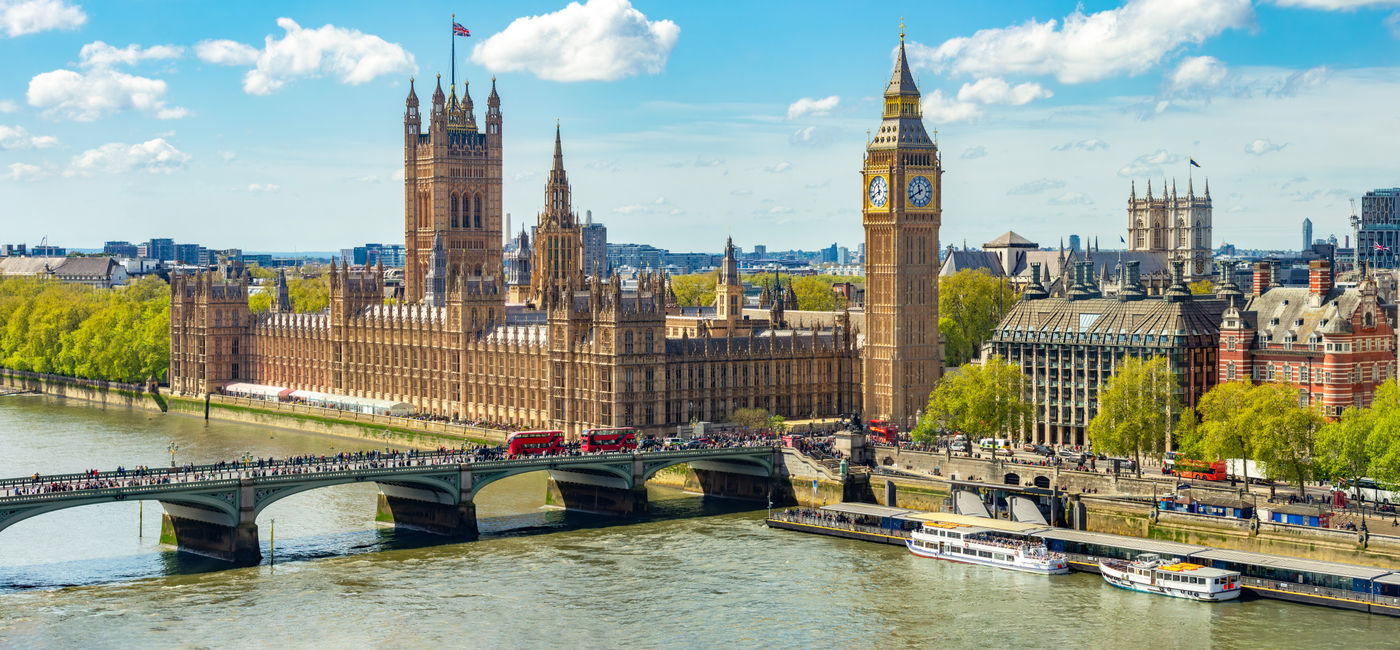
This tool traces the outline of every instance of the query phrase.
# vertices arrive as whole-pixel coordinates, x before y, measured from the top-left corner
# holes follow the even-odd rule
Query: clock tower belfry
[[[884,94],[883,122],[868,144],[862,174],[863,222],[866,240],[866,328],[863,350],[863,402],[866,419],[885,418],[902,428],[912,426],[915,415],[924,408],[941,372],[941,349],[938,331],[938,258],[941,215],[941,161],[936,142],[930,138],[922,122],[920,99],[905,53],[902,23],[897,64]]]

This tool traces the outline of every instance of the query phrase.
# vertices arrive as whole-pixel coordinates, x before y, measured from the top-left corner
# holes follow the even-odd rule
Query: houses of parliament
[[[797,312],[790,292],[778,291],[765,308],[746,308],[734,247],[726,243],[712,307],[680,307],[663,273],[643,269],[632,283],[584,267],[579,219],[573,210],[559,127],[530,257],[531,271],[508,286],[502,256],[502,110],[494,79],[482,124],[478,125],[468,87],[444,94],[439,77],[425,125],[412,81],[404,112],[404,218],[406,249],[404,299],[393,305],[384,300],[383,269],[331,263],[329,308],[319,313],[296,313],[279,276],[268,312],[249,311],[247,274],[210,271],[172,277],[170,387],[179,394],[208,394],[237,382],[404,402],[425,414],[536,429],[560,429],[575,437],[590,427],[632,426],[656,434],[692,421],[725,421],[738,409],[756,406],[790,418],[831,417],[856,412],[905,424],[923,407],[941,368],[937,332],[938,229],[941,217],[941,160],[922,123],[918,94],[908,64],[901,35],[897,64],[885,92],[883,121],[864,158],[861,193],[867,246],[867,297],[864,312]]]

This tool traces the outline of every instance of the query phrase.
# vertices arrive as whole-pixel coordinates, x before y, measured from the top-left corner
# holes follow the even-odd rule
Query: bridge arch
[[[773,475],[773,465],[771,460],[745,456],[735,456],[715,459],[688,457],[664,459],[645,463],[640,481],[644,482],[651,479],[661,470],[680,465],[689,465],[694,469],[707,469],[767,478]]]
[[[502,479],[534,472],[555,470],[560,471],[577,472],[581,470],[597,472],[610,478],[614,478],[624,483],[627,489],[634,487],[633,475],[630,470],[631,460],[627,459],[624,463],[615,462],[611,463],[603,462],[584,464],[570,464],[557,467],[534,464],[524,464],[516,466],[497,468],[473,469],[471,490],[473,497],[485,487]]]
[[[56,500],[52,502],[27,505],[10,508],[0,507],[0,531],[22,521],[45,514],[73,508],[118,502],[139,501],[151,501],[208,512],[211,518],[220,520],[224,525],[233,526],[238,523],[238,511],[234,501],[212,494],[163,495],[157,494],[126,494],[121,492],[113,494],[97,494],[84,498]]]
[[[264,508],[284,498],[307,491],[349,484],[369,482],[381,485],[381,491],[384,484],[403,485],[431,491],[439,496],[438,502],[456,505],[460,498],[460,491],[454,477],[450,480],[443,476],[418,476],[410,475],[378,480],[368,477],[362,474],[314,480],[314,475],[289,475],[294,477],[299,476],[309,476],[313,480],[290,482],[284,486],[274,485],[256,488],[254,495],[254,506],[252,516],[254,521]]]

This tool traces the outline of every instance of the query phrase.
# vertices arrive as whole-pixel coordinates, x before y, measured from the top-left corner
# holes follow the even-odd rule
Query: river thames
[[[159,546],[160,506],[125,502],[83,507],[29,519],[0,532],[0,644],[12,647],[317,646],[321,647],[522,646],[601,647],[631,646],[1078,647],[1393,647],[1400,625],[1395,619],[1266,600],[1203,604],[1121,591],[1088,574],[1045,577],[915,558],[899,548],[767,529],[751,504],[703,500],[678,490],[650,487],[653,515],[630,523],[543,509],[546,475],[537,473],[496,482],[477,495],[481,540],[436,546],[431,538],[375,525],[375,486],[356,484],[302,493],[271,505],[258,518],[265,559],[261,566],[234,569]],[[177,416],[102,409],[35,396],[0,397],[0,476],[168,464],[171,441],[180,463],[368,449],[370,443]],[[266,559],[275,526],[275,565]]]

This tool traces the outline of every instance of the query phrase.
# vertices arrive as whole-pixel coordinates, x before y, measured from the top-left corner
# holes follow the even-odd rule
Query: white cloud
[[[22,126],[12,126],[0,125],[0,150],[37,149],[52,147],[58,143],[58,139],[54,136],[32,136]]]
[[[1086,15],[1077,9],[1060,21],[1039,22],[1034,19],[1009,27],[980,30],[971,36],[950,39],[935,48],[912,42],[908,48],[913,64],[942,72],[978,76],[1013,74],[1052,75],[1063,83],[1081,83],[1124,74],[1134,75],[1146,71],[1183,45],[1200,43],[1226,29],[1245,27],[1254,20],[1250,0],[1131,0],[1123,6]]]
[[[0,100],[0,113],[11,113],[18,112],[19,108],[18,103],[12,100]]]
[[[828,144],[833,139],[830,130],[814,126],[808,126],[797,129],[790,137],[789,140],[790,144],[800,146],[816,146]]]
[[[767,171],[773,173],[782,173],[791,169],[792,165],[787,161],[782,161],[764,168]]]
[[[1257,139],[1247,144],[1244,148],[1245,153],[1258,156],[1279,151],[1286,147],[1288,143],[1276,144],[1266,138],[1261,139]]]
[[[472,61],[494,72],[527,71],[540,78],[553,81],[611,81],[643,73],[658,74],[664,69],[670,53],[678,41],[681,28],[670,20],[651,21],[626,0],[589,0],[585,5],[574,2],[554,13],[518,18],[504,29],[473,48]]]
[[[1163,176],[1163,165],[1181,163],[1185,158],[1177,154],[1170,153],[1164,149],[1160,149],[1154,152],[1137,157],[1134,161],[1123,167],[1117,172],[1119,176],[1125,177],[1146,176]]]
[[[962,86],[958,93],[958,101],[975,101],[984,104],[1007,104],[1019,106],[1038,99],[1052,97],[1053,93],[1036,83],[1028,82],[1012,86],[999,77],[989,77]]]
[[[834,95],[819,99],[803,97],[789,105],[786,116],[789,120],[808,115],[826,115],[838,105],[840,100],[839,96]]]
[[[51,30],[73,30],[85,23],[87,17],[80,7],[69,5],[63,0],[0,0],[0,32],[11,37]]]
[[[168,89],[165,81],[132,75],[105,68],[95,68],[85,73],[69,70],[56,70],[36,75],[29,83],[27,98],[30,105],[44,110],[47,116],[85,122],[94,120],[106,113],[128,110],[155,113],[159,119],[173,119],[185,116],[185,109],[167,106],[164,98]]]
[[[1167,80],[1168,89],[1174,93],[1182,93],[1199,89],[1212,89],[1221,86],[1225,81],[1228,74],[1227,66],[1217,58],[1209,56],[1187,57],[1168,75]]]
[[[1054,189],[1059,189],[1066,185],[1065,181],[1058,179],[1043,178],[1036,180],[1021,184],[1012,188],[1007,191],[1007,195],[1031,195]]]
[[[1334,10],[1349,11],[1363,8],[1390,7],[1400,5],[1400,0],[1272,0],[1273,4],[1285,7],[1336,11]]]
[[[769,210],[768,213],[773,214],[790,214],[794,212],[793,209],[783,206],[775,206]]]
[[[251,65],[256,63],[261,53],[259,49],[249,45],[226,39],[216,39],[200,41],[194,46],[195,54],[201,61],[221,65]]]
[[[219,154],[222,160],[226,162],[236,159],[237,155],[234,151],[220,151]]]
[[[1330,70],[1325,66],[1319,66],[1305,70],[1292,72],[1276,82],[1274,86],[1267,90],[1266,94],[1278,97],[1290,97],[1296,95],[1302,91],[1319,86],[1326,82],[1330,74]]]
[[[648,211],[650,209],[645,206],[634,204],[629,205],[619,206],[612,209],[614,213],[625,215]]]
[[[970,160],[988,156],[988,151],[986,147],[982,145],[978,145],[976,146],[965,149],[960,156],[961,159]]]
[[[981,112],[977,104],[945,97],[940,89],[936,89],[931,93],[924,94],[922,106],[923,115],[934,122],[940,124],[947,124],[972,120],[979,116]]]
[[[130,145],[122,143],[109,143],[74,156],[66,172],[65,176],[88,175],[95,173],[123,173],[135,171],[168,174],[183,168],[191,157],[177,149],[162,138],[155,138],[146,142]]]
[[[1093,151],[1110,148],[1108,143],[1098,138],[1090,138],[1081,140],[1067,142],[1060,145],[1053,146],[1051,150],[1058,151],[1067,151],[1075,149],[1085,151]]]
[[[1092,199],[1083,192],[1066,192],[1048,200],[1048,203],[1055,205],[1088,205],[1093,203]]]
[[[102,67],[111,67],[118,64],[134,65],[147,60],[158,60],[179,58],[183,53],[183,47],[171,45],[156,45],[145,49],[136,44],[131,44],[124,48],[117,48],[102,41],[96,41],[83,46],[80,52],[80,65],[87,68]]]
[[[44,171],[36,165],[14,162],[8,166],[8,172],[2,177],[8,180],[22,182],[37,180],[44,176]]]
[[[276,22],[286,33],[280,40],[267,35],[263,50],[228,40],[202,41],[195,46],[196,55],[203,61],[223,65],[256,65],[244,75],[243,89],[247,94],[268,95],[278,90],[291,80],[307,77],[335,76],[342,83],[357,85],[370,81],[379,76],[397,72],[410,72],[416,69],[414,57],[398,44],[390,43],[377,36],[328,24],[316,29],[305,29],[290,18],[282,17]]]
[[[256,192],[269,193],[278,191],[281,186],[274,184],[263,184],[255,183],[248,185],[247,192]]]

